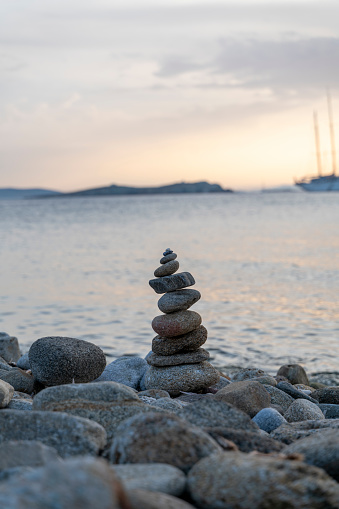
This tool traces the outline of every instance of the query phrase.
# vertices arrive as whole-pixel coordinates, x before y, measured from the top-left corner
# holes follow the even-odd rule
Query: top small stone
[[[174,260],[177,258],[177,254],[173,252],[170,254],[168,254],[164,256],[164,257],[160,259],[160,262],[162,265]]]
[[[169,248],[168,248],[163,252],[163,256],[165,256],[169,254],[171,254],[174,252]]]

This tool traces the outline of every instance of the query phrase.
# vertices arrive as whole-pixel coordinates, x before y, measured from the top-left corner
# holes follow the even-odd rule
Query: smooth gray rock
[[[173,252],[171,253],[166,255],[161,258],[160,261],[161,264],[165,264],[171,261],[176,259],[177,258],[177,254]]]
[[[339,429],[339,419],[330,419],[326,420],[317,420],[301,421],[282,425],[271,433],[270,436],[276,440],[278,440],[288,445],[295,441],[317,433],[325,429]]]
[[[269,374],[262,370],[261,369],[249,367],[250,368],[243,368],[239,370],[234,374],[233,374],[231,378],[233,382],[238,381],[250,380],[250,379],[259,377],[264,376],[270,376]]]
[[[137,390],[148,366],[146,360],[139,357],[120,357],[106,366],[102,374],[94,382],[111,381],[123,384]]]
[[[214,426],[229,427],[245,430],[258,430],[258,426],[253,422],[247,414],[230,404],[225,402],[217,401],[212,396],[195,402],[183,408],[178,416],[199,427],[210,427]]]
[[[26,352],[17,362],[17,367],[23,370],[27,370],[31,369],[30,366],[28,354],[28,352]]]
[[[38,441],[32,440],[17,440],[0,443],[0,470],[2,470],[24,466],[35,467],[41,466],[51,461],[61,460],[55,448],[49,447]]]
[[[168,494],[138,489],[134,489],[136,490],[131,490],[128,494],[129,501],[131,505],[127,509],[195,509],[192,505],[183,500]]]
[[[326,419],[320,408],[315,404],[307,400],[301,399],[296,399],[290,406],[284,414],[284,416],[288,422],[294,422],[310,420],[319,420]]]
[[[159,355],[153,352],[149,352],[145,359],[149,365],[156,366],[172,366],[186,364],[193,364],[209,360],[210,356],[209,352],[203,349],[204,348],[200,348],[194,352],[180,353],[169,355]]]
[[[46,386],[51,386],[72,383],[90,382],[99,377],[105,368],[106,364],[106,358],[101,348],[89,342],[73,338],[63,337],[45,337],[39,339],[32,344],[29,351],[29,360],[33,376],[41,383]]]
[[[202,319],[200,315],[193,311],[187,311],[180,311],[173,313],[169,314],[165,314],[157,316],[152,320],[152,327],[155,332],[161,336],[169,338],[178,336],[186,334],[198,328],[201,324]]]
[[[180,496],[184,491],[186,483],[186,476],[182,471],[172,465],[161,463],[143,464],[137,464],[115,465],[111,466],[116,476],[123,484],[128,494],[130,490],[139,489],[143,489],[157,492],[166,493],[173,496]]]
[[[17,475],[0,484],[0,507],[8,509],[91,509],[95,508],[106,509],[128,509],[127,497],[122,485],[115,475],[113,471],[104,460],[88,457],[69,459],[63,462],[51,462],[46,465],[35,469],[20,476],[19,485]]]
[[[234,382],[217,392],[215,396],[216,400],[230,403],[246,413],[251,417],[253,417],[261,410],[266,407],[269,407],[271,403],[271,397],[265,389],[263,385],[255,381],[249,380],[243,380],[245,381]]]
[[[36,395],[33,401],[33,409],[38,410],[58,412],[62,412],[94,421],[101,425],[106,430],[107,438],[109,444],[117,428],[122,421],[138,413],[154,412],[156,408],[151,407],[142,402],[132,388],[125,385],[114,382],[95,382],[97,383],[79,384],[71,384],[52,387],[47,388]]]
[[[220,376],[220,378],[218,382],[209,387],[213,393],[217,392],[225,387],[227,387],[232,382],[226,378],[222,376]]]
[[[319,404],[319,407],[323,413],[325,417],[325,419],[339,419],[339,404]]]
[[[14,368],[8,364],[6,360],[1,357],[0,358],[0,370],[3,371],[9,371]]]
[[[160,408],[169,412],[177,413],[181,412],[182,408],[182,405],[178,402],[172,399],[165,397],[163,398],[157,399],[156,401],[152,403],[152,407]]]
[[[288,379],[289,382],[294,385],[297,384],[302,384],[309,385],[309,381],[306,373],[303,367],[297,364],[288,364],[280,367],[277,373],[277,376],[283,376]]]
[[[274,452],[279,452],[284,448],[284,444],[278,441],[273,439],[269,436],[263,436],[259,431],[261,430],[253,431],[241,429],[237,429],[229,427],[218,426],[216,427],[204,427],[204,431],[211,435],[214,440],[221,445],[219,436],[220,437],[232,442],[237,446],[240,451],[247,453],[254,451],[256,451],[267,454]]]
[[[24,399],[12,399],[9,403],[6,408],[12,410],[28,411],[32,411],[32,402],[28,400]]]
[[[172,354],[194,351],[196,350],[206,342],[208,333],[206,329],[202,324],[199,327],[192,331],[186,334],[171,338],[159,336],[159,335],[154,338],[152,342],[152,350],[155,354],[162,355],[174,355]]]
[[[195,283],[194,277],[188,272],[183,272],[181,273],[177,273],[172,275],[150,280],[149,283],[152,289],[158,294],[162,294],[168,292],[174,291],[188,287],[194,285]]]
[[[339,387],[326,387],[328,388],[319,389],[313,392],[312,396],[316,401],[320,403],[331,404],[339,404]]]
[[[199,461],[189,472],[187,481],[190,494],[198,508],[207,509],[235,508],[240,509],[278,508],[301,509],[338,509],[339,491],[339,485],[322,470],[305,464],[299,461],[288,461],[267,456],[245,454],[240,452],[226,452],[212,455]]]
[[[291,384],[288,382],[284,382],[282,381],[278,383],[276,387],[280,390],[286,393],[292,397],[294,399],[304,399],[312,402],[313,403],[317,403],[317,400],[298,390]]]
[[[172,260],[170,261],[169,261],[165,264],[160,265],[154,272],[154,276],[156,277],[160,277],[169,276],[175,273],[179,268],[179,262],[176,260]]]
[[[141,391],[138,393],[138,397],[144,396],[153,398],[157,399],[164,398],[170,398],[170,396],[168,392],[160,389],[148,389],[150,390]]]
[[[19,368],[13,368],[12,370],[4,372],[6,374],[1,374],[0,378],[9,384],[13,387],[15,391],[23,392],[28,394],[32,394],[36,386],[36,382],[32,374],[27,373]]]
[[[64,458],[69,456],[85,454],[96,455],[106,444],[106,433],[103,427],[97,423],[89,420],[59,412],[46,412],[36,411],[26,412],[15,410],[9,410],[5,409],[0,411],[0,443],[12,440],[37,440],[48,446],[55,448],[60,456]]]
[[[16,362],[21,356],[18,340],[16,337],[10,336],[6,333],[0,331],[0,356],[7,362]]]
[[[134,463],[166,463],[177,467],[186,472],[201,458],[214,452],[222,450],[218,444],[208,435],[199,428],[188,423],[173,414],[165,413],[154,413],[144,415],[140,414],[122,422],[117,430],[110,451],[110,461],[117,464]]]
[[[11,385],[6,382],[2,380],[0,380],[0,408],[4,408],[7,407],[12,398],[14,393],[14,389]]]
[[[285,418],[276,410],[271,408],[264,408],[255,415],[252,420],[257,424],[259,428],[269,433],[283,424],[287,422]]]
[[[249,379],[252,381],[256,381],[262,384],[263,385],[269,385],[274,387],[277,385],[277,381],[272,377],[267,375],[266,376],[262,376]]]
[[[165,367],[160,367],[150,366],[146,372],[144,378],[144,384],[146,389],[156,388],[165,390],[172,396],[179,395],[182,391],[187,392],[194,392],[208,387],[219,381],[220,376],[217,370],[210,364],[206,361],[196,364]]]
[[[189,308],[201,298],[200,292],[194,289],[184,289],[166,293],[159,299],[158,304],[159,309],[164,313],[170,313],[182,310],[186,310]]]
[[[294,401],[294,399],[289,395],[285,392],[277,388],[270,385],[264,385],[266,391],[270,394],[271,398],[271,405],[277,405],[281,407],[284,413],[285,412],[286,412],[289,407]]]
[[[285,454],[291,454],[295,453],[302,454],[306,463],[312,465],[322,468],[332,477],[337,481],[339,481],[339,429],[325,429],[315,435],[314,434],[305,438],[300,439],[284,448],[282,452]]]
[[[310,385],[313,386],[313,384],[322,384],[326,386],[339,386],[339,371],[335,372],[325,372],[312,374],[311,378],[310,379]]]

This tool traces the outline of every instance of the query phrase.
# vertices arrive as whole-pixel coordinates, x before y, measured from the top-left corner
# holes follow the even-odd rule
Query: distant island
[[[45,198],[72,197],[97,196],[110,196],[133,195],[168,194],[216,193],[232,193],[234,190],[222,188],[219,184],[212,184],[204,182],[187,183],[183,182],[163,186],[153,187],[134,187],[113,185],[105,187],[93,188],[73,192],[63,193],[55,191],[43,189],[16,189],[14,188],[0,189],[0,199]]]

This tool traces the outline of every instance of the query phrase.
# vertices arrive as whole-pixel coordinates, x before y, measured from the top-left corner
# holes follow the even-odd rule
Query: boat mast
[[[334,177],[336,174],[336,157],[335,142],[334,131],[333,120],[332,109],[331,98],[329,92],[327,92],[327,96],[328,110],[329,118],[330,132],[331,142],[332,162],[332,173]]]
[[[317,112],[315,111],[313,112],[314,124],[315,139],[316,147],[316,153],[317,161],[318,175],[321,176],[322,174],[322,168],[321,161],[320,148],[319,133],[317,116]]]

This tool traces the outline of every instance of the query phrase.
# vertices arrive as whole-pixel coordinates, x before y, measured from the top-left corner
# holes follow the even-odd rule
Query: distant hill
[[[62,194],[62,193],[56,191],[38,188],[28,189],[6,188],[0,188],[0,199],[4,199],[8,200],[15,199],[22,199],[38,197],[45,196],[43,197],[50,196],[54,196]]]
[[[99,196],[122,195],[137,195],[162,194],[197,193],[215,193],[234,192],[229,189],[224,189],[218,184],[210,184],[206,182],[187,183],[183,182],[157,187],[133,187],[112,185],[107,187],[94,188],[70,193],[66,193],[61,196],[80,196]]]

